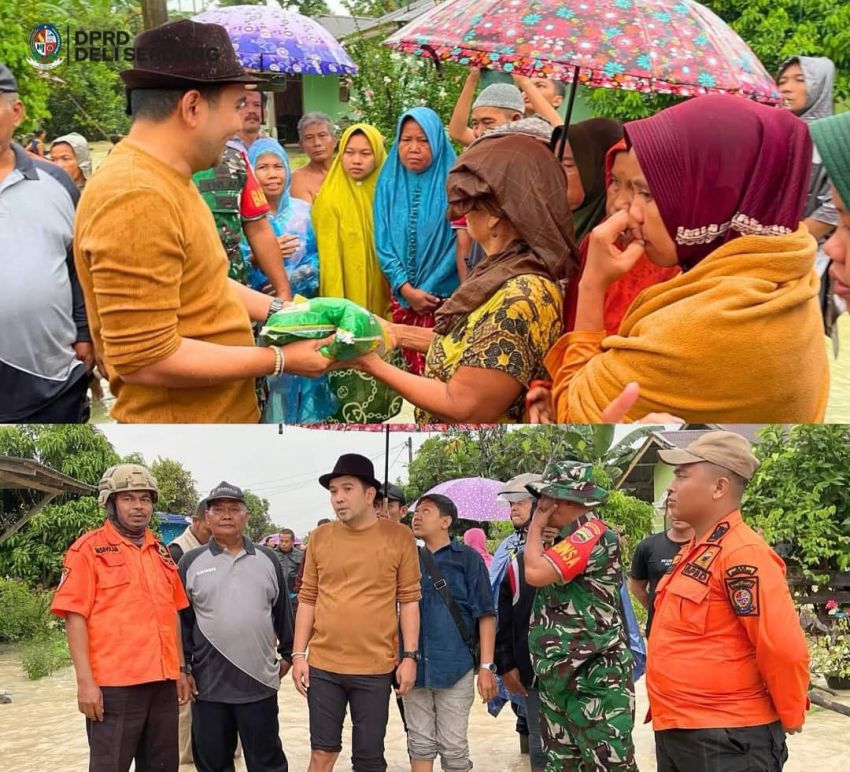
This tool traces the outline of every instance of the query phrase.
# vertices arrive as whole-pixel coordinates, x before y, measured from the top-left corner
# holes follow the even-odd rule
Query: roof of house
[[[735,432],[745,437],[753,444],[759,443],[758,431],[763,428],[764,424],[713,424],[709,425],[689,425],[685,428],[676,430],[654,432],[648,436],[640,447],[627,468],[616,482],[615,488],[624,489],[639,499],[652,503],[655,498],[655,468],[659,461],[658,451],[673,448],[684,448],[699,437],[711,431],[722,429]]]
[[[373,27],[376,19],[369,17],[363,17],[343,16],[331,14],[324,14],[312,17],[338,40],[357,32]]]
[[[377,18],[372,19],[359,17],[317,17],[317,21],[327,28],[338,40],[357,33],[375,35],[386,29],[388,33],[395,30],[416,19],[434,7],[441,4],[442,0],[417,0],[413,2],[409,2],[397,9]],[[347,18],[353,20],[350,22],[337,22],[338,18]],[[328,25],[334,26],[343,31],[338,33]],[[325,19],[329,20],[326,25]]]
[[[47,493],[75,493],[85,495],[90,495],[96,493],[96,488],[33,460],[0,455],[0,488],[11,489],[30,489],[37,490]]]

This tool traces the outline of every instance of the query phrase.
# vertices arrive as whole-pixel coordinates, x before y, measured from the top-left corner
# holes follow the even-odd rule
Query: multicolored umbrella
[[[247,69],[259,72],[297,74],[336,75],[357,73],[357,67],[342,47],[328,31],[317,22],[302,15],[272,7],[245,5],[210,9],[194,17],[193,21],[219,24],[226,29],[243,66]]]
[[[426,493],[441,494],[448,497],[455,503],[460,518],[480,522],[498,520],[506,520],[510,518],[510,505],[506,502],[498,499],[498,494],[504,487],[504,483],[496,480],[480,477],[461,478],[441,483],[430,490]]]
[[[568,80],[592,87],[606,87],[690,97],[710,93],[734,93],[775,105],[782,100],[775,83],[745,42],[711,10],[691,0],[461,0],[449,0],[392,34],[385,44],[397,50],[471,66],[491,68],[522,75]]]

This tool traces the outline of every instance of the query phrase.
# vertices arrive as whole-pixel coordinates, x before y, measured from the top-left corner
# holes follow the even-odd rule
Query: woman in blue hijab
[[[299,294],[307,298],[316,296],[318,289],[318,275],[319,267],[317,243],[311,219],[310,203],[290,196],[291,182],[291,171],[287,153],[277,140],[262,138],[253,142],[248,152],[248,158],[264,191],[272,210],[268,217],[282,248],[284,257],[284,267],[288,276],[293,296]],[[243,236],[241,244],[243,257],[249,268],[249,281],[252,288],[273,295],[273,289],[264,272],[254,263],[249,244]]]
[[[434,313],[459,285],[455,236],[447,216],[446,181],[456,157],[438,115],[429,108],[417,107],[405,112],[399,120],[395,142],[378,180],[374,204],[375,239],[379,261],[392,289],[393,322],[429,328],[434,326]],[[424,355],[405,348],[404,352],[409,371],[420,375],[424,369]]]
[[[319,283],[319,265],[316,239],[311,219],[310,205],[305,201],[290,197],[291,173],[288,157],[285,150],[276,140],[264,138],[254,141],[248,152],[248,157],[271,207],[271,213],[267,216],[281,245],[284,265],[293,294],[309,298],[317,295]],[[335,411],[336,405],[328,384],[327,375],[317,380],[285,374],[267,379],[269,391],[268,400],[263,413],[263,421],[267,423],[319,423]],[[255,289],[273,295],[273,289],[264,272],[254,264],[247,240],[243,237],[241,244],[243,257],[249,269],[249,283]]]

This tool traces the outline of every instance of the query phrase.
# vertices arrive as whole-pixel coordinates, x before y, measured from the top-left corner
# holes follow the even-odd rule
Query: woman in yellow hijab
[[[323,297],[345,297],[383,318],[389,316],[389,289],[378,261],[375,246],[373,218],[373,201],[377,180],[386,156],[382,136],[376,128],[360,122],[348,128],[340,140],[338,153],[313,205],[312,216],[317,239],[320,264],[319,274],[320,280],[319,295]]]

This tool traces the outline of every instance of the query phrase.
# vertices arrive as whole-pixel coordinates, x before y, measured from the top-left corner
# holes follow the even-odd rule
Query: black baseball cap
[[[0,93],[9,93],[18,91],[18,86],[15,78],[11,71],[4,64],[0,63]]]
[[[403,505],[406,505],[406,498],[402,489],[394,484],[387,484],[386,486],[382,486],[379,493],[390,501],[396,501]]]
[[[210,492],[206,500],[206,504],[209,508],[216,500],[223,499],[233,499],[245,503],[245,498],[242,489],[223,480],[214,488]]]

